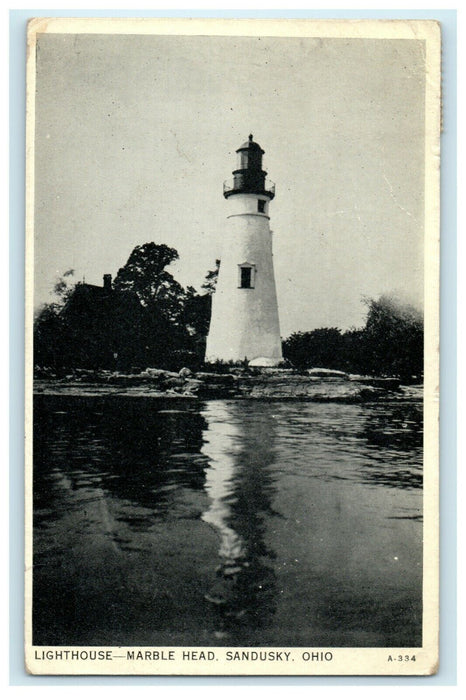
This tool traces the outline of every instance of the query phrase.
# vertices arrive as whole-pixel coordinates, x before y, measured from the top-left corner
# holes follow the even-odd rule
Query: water
[[[361,405],[292,402],[163,400],[140,396],[36,396],[35,409],[33,643],[49,645],[112,645],[403,646],[421,646],[422,596],[422,405],[416,398]]]

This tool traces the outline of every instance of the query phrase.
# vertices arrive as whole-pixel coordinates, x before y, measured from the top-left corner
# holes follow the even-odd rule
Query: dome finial
[[[249,134],[249,141],[252,142],[253,140],[253,135],[251,134]]]

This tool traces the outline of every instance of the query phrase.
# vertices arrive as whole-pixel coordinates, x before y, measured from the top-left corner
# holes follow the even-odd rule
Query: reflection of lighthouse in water
[[[274,555],[265,545],[266,518],[275,515],[271,507],[274,489],[273,479],[269,468],[273,460],[273,417],[267,409],[260,413],[256,411],[249,415],[247,405],[239,403],[216,402],[207,406],[203,414],[209,426],[204,435],[205,444],[202,451],[209,459],[210,465],[206,472],[205,490],[211,501],[209,508],[203,513],[202,518],[217,531],[220,537],[219,557],[220,561],[212,587],[204,596],[218,611],[220,636],[225,636],[244,626],[255,628],[266,625],[274,611],[275,585],[275,575],[271,565]]]

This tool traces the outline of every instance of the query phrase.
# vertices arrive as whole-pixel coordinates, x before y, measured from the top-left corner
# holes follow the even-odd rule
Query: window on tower
[[[254,278],[255,268],[253,264],[245,263],[239,266],[239,272],[238,287],[246,289],[254,288]]]
[[[265,205],[267,203],[263,200],[258,200],[258,212],[263,213],[265,212]]]
[[[251,288],[251,268],[241,268],[241,288]]]

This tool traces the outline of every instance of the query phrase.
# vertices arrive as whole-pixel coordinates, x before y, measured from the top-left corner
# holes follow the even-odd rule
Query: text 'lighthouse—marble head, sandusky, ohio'
[[[275,185],[265,178],[267,174],[262,168],[263,149],[254,140],[252,135],[237,151],[238,161],[232,180],[224,183],[224,196],[227,200],[229,208],[223,239],[223,244],[217,288],[212,301],[212,314],[206,349],[206,362],[247,360],[251,366],[277,366],[282,360],[282,354],[272,251],[272,235],[269,224],[269,205],[275,194]]]

